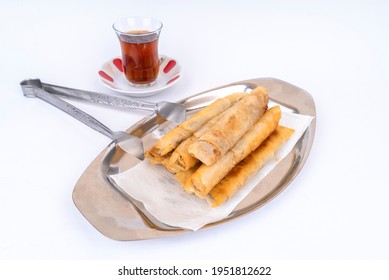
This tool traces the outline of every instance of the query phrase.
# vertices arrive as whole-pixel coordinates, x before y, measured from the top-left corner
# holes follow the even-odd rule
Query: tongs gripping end
[[[26,79],[21,82],[20,83],[24,96],[29,97],[31,98],[36,97],[36,93],[35,88],[42,88],[42,84],[40,80],[41,79]]]

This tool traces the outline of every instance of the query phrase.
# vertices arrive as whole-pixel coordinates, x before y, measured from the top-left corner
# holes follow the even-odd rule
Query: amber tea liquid
[[[122,51],[123,68],[126,78],[132,83],[136,85],[150,85],[155,81],[158,75],[159,69],[158,42],[158,34],[147,34],[148,32],[144,30],[129,31],[119,37]],[[125,36],[125,34],[126,34],[135,36]]]

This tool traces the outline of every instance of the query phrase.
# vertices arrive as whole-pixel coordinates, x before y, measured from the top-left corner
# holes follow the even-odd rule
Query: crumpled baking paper
[[[276,154],[273,160],[271,160],[253,177],[248,181],[244,187],[240,190],[231,198],[223,204],[217,207],[210,207],[205,199],[201,199],[192,194],[188,194],[177,181],[173,175],[160,165],[152,165],[146,160],[124,172],[110,176],[120,189],[136,200],[142,202],[147,211],[162,223],[172,226],[193,230],[197,230],[210,223],[226,218],[234,209],[267,174],[289,153],[308,127],[314,117],[284,112],[279,124],[296,130],[291,137]]]

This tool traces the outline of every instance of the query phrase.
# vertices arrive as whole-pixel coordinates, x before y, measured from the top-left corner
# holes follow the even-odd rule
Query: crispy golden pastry
[[[145,151],[145,158],[148,158],[151,165],[152,164],[162,164],[166,159],[170,158],[170,154],[169,154],[162,156],[156,155],[152,155],[150,154],[151,150],[150,148],[149,150]]]
[[[196,158],[191,155],[188,150],[188,147],[198,139],[196,136],[192,136],[185,140],[173,151],[169,161],[169,169],[174,171],[174,173],[182,171],[188,170],[199,162]]]
[[[235,146],[231,149],[213,165],[202,164],[193,174],[188,181],[186,189],[193,192],[200,197],[205,197],[211,190],[217,184],[231,171],[233,167],[246,157],[253,151],[258,148],[261,143],[277,128],[281,115],[281,111],[279,106],[276,106],[266,111],[263,115],[253,127],[237,142]]]
[[[192,174],[200,167],[201,163],[199,162],[197,162],[194,166],[187,170],[177,172],[175,175],[175,177],[177,180],[186,191],[190,193],[193,192],[186,188],[190,187],[189,183],[188,185],[187,183]]]
[[[198,159],[203,163],[210,166],[227,153],[248,130],[254,125],[267,109],[268,97],[268,93],[266,89],[259,86],[253,90],[250,94],[242,99],[226,111],[222,117],[206,132],[196,141],[190,145],[188,150],[191,155]]]
[[[152,159],[160,157],[165,155],[169,153],[173,150],[184,140],[191,136],[195,132],[201,128],[204,124],[229,108],[234,104],[248,94],[246,93],[236,93],[230,95],[223,98],[218,99],[208,106],[196,113],[187,120],[183,122],[169,132],[152,146],[145,154],[146,158]]]
[[[232,169],[228,175],[222,179],[220,183],[215,186],[209,193],[207,197],[208,203],[213,207],[219,206],[233,196],[238,190],[244,186],[246,182],[262,168],[275,154],[290,137],[294,132],[294,130],[283,126],[278,126],[276,130],[254,151]]]
[[[157,158],[162,157],[169,153],[177,147],[183,140],[188,138],[189,137],[193,134],[192,132],[186,129],[179,126],[178,126],[168,132],[147,151],[146,150],[145,157],[148,158]]]
[[[209,121],[205,125],[195,132],[192,136],[185,140],[173,151],[169,161],[169,170],[173,170],[175,172],[173,173],[188,170],[198,163],[200,161],[188,152],[188,147],[196,141],[204,134],[214,125],[225,115],[227,111],[225,111]]]

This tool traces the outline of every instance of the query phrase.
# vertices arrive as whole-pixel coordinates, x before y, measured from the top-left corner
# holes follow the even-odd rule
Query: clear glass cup
[[[158,75],[159,69],[158,40],[163,25],[159,20],[147,17],[129,17],[121,19],[113,24],[113,28],[118,36],[120,42],[122,54],[123,70],[128,81],[134,86],[146,87],[155,84]]]

